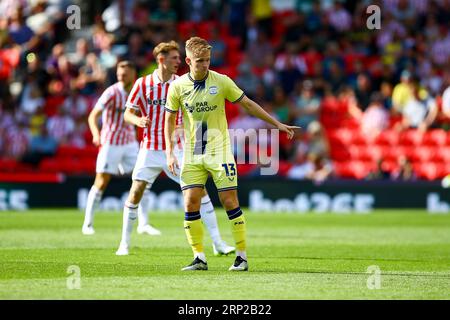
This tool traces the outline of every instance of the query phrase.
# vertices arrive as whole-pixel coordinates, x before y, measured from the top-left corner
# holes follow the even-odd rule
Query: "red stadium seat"
[[[382,165],[382,169],[391,173],[397,170],[398,170],[398,163],[395,161],[383,161]]]
[[[398,144],[399,140],[399,134],[397,131],[393,130],[386,130],[382,132],[381,132],[375,140],[375,143],[378,145],[394,145]]]
[[[450,163],[450,145],[448,145],[444,147],[440,147],[436,149],[436,158],[440,159],[445,162],[448,163]]]
[[[419,131],[415,129],[410,129],[400,133],[400,136],[399,143],[404,146],[418,145],[422,143],[424,134]]]
[[[39,166],[39,170],[42,172],[59,172],[61,171],[60,167],[60,163],[57,159],[53,158],[45,158],[40,162]]]
[[[443,146],[447,144],[447,132],[441,129],[434,129],[425,133],[425,135],[423,141],[424,144],[428,145]]]
[[[332,159],[338,161],[347,161],[349,158],[350,160],[350,154],[348,150],[344,147],[340,147],[332,146],[331,149],[331,153],[330,151],[331,157]]]
[[[370,171],[374,169],[374,165],[372,162],[352,161],[347,161],[345,162],[334,162],[334,166],[336,174],[340,177],[347,178],[351,178],[362,179],[366,177],[370,172]]]
[[[369,146],[368,148],[368,152],[369,152],[373,161],[377,161],[379,159],[385,159],[390,150],[390,147],[388,146]]]
[[[411,156],[413,151],[414,150],[410,147],[398,146],[393,146],[389,147],[384,150],[385,154],[384,155],[384,159],[390,161],[398,161],[398,159],[402,156],[406,156],[409,160]]]
[[[352,139],[352,132],[350,129],[346,128],[341,128],[334,130],[330,130],[329,133],[330,140],[336,140],[340,142],[341,144],[345,145],[349,145]]]
[[[15,171],[18,168],[19,164],[16,160],[12,159],[0,159],[0,171],[5,172],[11,171]]]
[[[195,23],[190,21],[182,21],[177,24],[177,30],[182,40],[183,39],[187,39],[191,34],[192,30],[195,30]]]
[[[424,146],[421,146],[417,147],[412,147],[410,153],[410,159],[413,161],[423,162],[427,162],[432,161],[436,153],[436,149],[434,147]]]
[[[418,177],[427,179],[428,180],[434,180],[442,178],[446,175],[446,168],[445,164],[441,163],[435,163],[429,162],[431,163],[413,163],[413,167]]]
[[[348,149],[349,151],[351,160],[368,161],[373,161],[373,155],[370,151],[370,147],[364,146],[355,145],[351,145]]]

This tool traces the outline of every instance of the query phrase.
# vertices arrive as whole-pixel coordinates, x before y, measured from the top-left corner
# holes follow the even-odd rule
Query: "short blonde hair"
[[[195,56],[198,56],[206,52],[206,51],[210,51],[212,47],[211,46],[206,40],[199,37],[192,37],[186,41],[186,52],[188,52]]]
[[[153,51],[153,55],[156,59],[157,58],[159,54],[167,55],[170,51],[175,50],[180,51],[178,43],[172,40],[173,41],[167,42],[162,42],[157,45],[154,49]]]

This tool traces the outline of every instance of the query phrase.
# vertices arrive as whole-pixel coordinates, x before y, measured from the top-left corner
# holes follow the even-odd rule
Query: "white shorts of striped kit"
[[[146,181],[151,186],[156,179],[162,171],[171,179],[180,185],[180,170],[182,163],[183,157],[183,153],[182,149],[175,148],[174,154],[178,161],[179,167],[175,169],[177,176],[174,176],[168,169],[167,164],[167,160],[166,155],[164,150],[151,150],[144,148],[140,148],[136,165],[133,171],[132,178],[134,180]]]
[[[106,144],[101,147],[97,157],[96,170],[97,173],[108,173],[114,175],[125,174],[129,174],[133,171],[136,161],[139,150],[139,145],[137,141],[123,145],[116,145]]]

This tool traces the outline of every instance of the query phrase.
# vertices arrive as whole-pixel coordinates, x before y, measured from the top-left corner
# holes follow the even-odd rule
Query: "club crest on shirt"
[[[212,95],[214,95],[218,93],[218,89],[217,86],[213,86],[209,87],[209,93]]]

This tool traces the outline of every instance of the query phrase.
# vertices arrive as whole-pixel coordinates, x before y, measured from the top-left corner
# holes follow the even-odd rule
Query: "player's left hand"
[[[171,155],[167,156],[167,165],[170,172],[175,176],[177,176],[177,170],[175,169],[179,169],[179,165],[177,159],[174,155]]]
[[[284,124],[280,124],[278,127],[279,130],[283,132],[286,132],[288,136],[288,139],[292,139],[294,135],[296,129],[301,129],[301,127],[297,126],[289,126]]]

